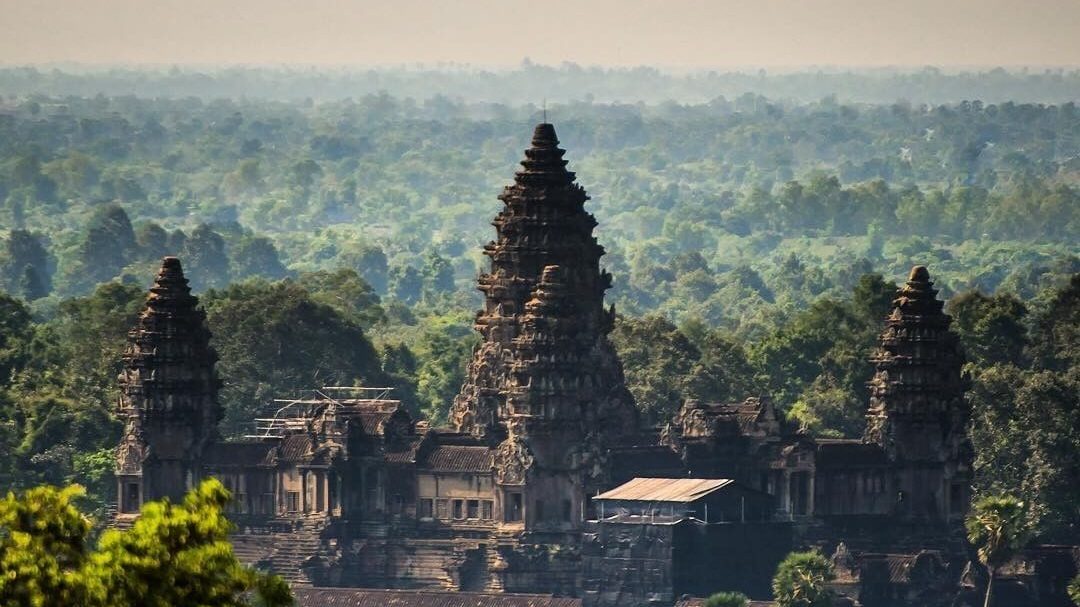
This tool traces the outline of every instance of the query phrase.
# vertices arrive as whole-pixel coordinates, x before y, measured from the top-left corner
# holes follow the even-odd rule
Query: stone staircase
[[[355,530],[359,532],[360,537],[369,538],[386,538],[390,536],[390,525],[383,522],[367,522],[361,522],[353,523]]]
[[[303,527],[287,535],[281,536],[273,549],[268,562],[270,570],[279,575],[291,585],[311,585],[312,582],[304,570],[305,563],[313,557],[317,557],[321,547],[320,530],[312,527]]]
[[[305,570],[305,565],[309,559],[320,557],[323,546],[321,535],[326,525],[325,520],[318,520],[302,520],[276,521],[270,525],[246,527],[243,532],[235,534],[230,538],[233,544],[234,553],[242,563],[279,575],[291,585],[313,585]]]

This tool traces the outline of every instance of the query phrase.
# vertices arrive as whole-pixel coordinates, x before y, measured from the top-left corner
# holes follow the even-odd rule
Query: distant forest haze
[[[763,0],[550,0],[540,3],[523,0],[468,0],[459,2],[340,0],[234,0],[225,3],[212,0],[82,0],[75,11],[66,0],[1,0],[6,34],[0,41],[0,57],[11,64],[74,61],[102,64],[225,64],[392,65],[449,63],[506,66],[526,56],[547,64],[574,61],[584,64],[630,66],[644,64],[678,67],[907,66],[1039,66],[1080,64],[1080,44],[1074,30],[1080,19],[1080,5],[1072,0],[947,0],[843,0],[809,1]]]
[[[1033,504],[1031,522],[1044,540],[1076,541],[1080,439],[1080,110],[1080,73],[1074,70],[675,74],[650,68],[602,69],[526,64],[506,71],[389,69],[353,72],[247,68],[134,70],[10,68],[0,70],[0,449],[0,488],[81,481],[98,508],[113,500],[113,451],[121,431],[113,410],[123,344],[163,255],[179,255],[204,308],[220,360],[225,435],[236,434],[271,398],[322,385],[391,385],[410,409],[443,424],[477,337],[470,324],[480,299],[475,288],[501,187],[509,183],[544,103],[597,219],[604,265],[615,277],[607,298],[619,312],[613,337],[644,420],[664,424],[685,398],[724,402],[766,394],[790,420],[818,436],[857,437],[863,432],[871,354],[898,284],[914,264],[928,265],[968,354],[979,491],[1016,491]]]

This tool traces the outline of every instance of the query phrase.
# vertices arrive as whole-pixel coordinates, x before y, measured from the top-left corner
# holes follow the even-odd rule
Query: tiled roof
[[[383,411],[363,412],[355,415],[355,418],[359,419],[361,425],[364,433],[371,436],[379,435],[380,431],[380,425],[387,420],[393,415],[394,411]]]
[[[624,500],[658,502],[679,502],[686,503],[695,501],[734,482],[729,479],[705,479],[683,478],[676,479],[664,478],[635,478],[627,483],[594,497],[593,500]]]
[[[294,587],[293,592],[298,607],[581,607],[581,599],[553,597],[541,595],[490,594],[464,592],[360,589],[342,588],[316,588]]]
[[[435,471],[462,472],[473,472],[482,473],[491,471],[494,464],[492,450],[485,446],[439,445],[430,452],[426,459],[425,468]]]
[[[404,464],[415,463],[418,449],[424,437],[418,436],[410,437],[409,443],[401,448],[385,452],[384,458],[387,463]]]
[[[298,461],[303,459],[311,454],[314,446],[311,437],[305,433],[298,433],[286,436],[279,445],[277,452],[278,459],[286,461]]]

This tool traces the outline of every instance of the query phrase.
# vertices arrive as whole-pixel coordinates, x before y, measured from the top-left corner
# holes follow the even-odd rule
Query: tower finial
[[[542,104],[543,110],[543,122],[546,123],[548,122],[547,118],[546,101],[546,96],[543,100]]]

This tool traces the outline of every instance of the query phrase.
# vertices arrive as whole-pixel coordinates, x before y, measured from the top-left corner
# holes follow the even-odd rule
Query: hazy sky
[[[719,67],[824,65],[847,66],[1080,65],[1080,0],[581,0],[570,2],[554,0],[383,0],[0,0],[0,62],[11,64],[53,62],[191,64],[218,63],[372,65],[451,62],[494,66],[518,64],[525,56],[538,63],[577,62],[583,64]]]

